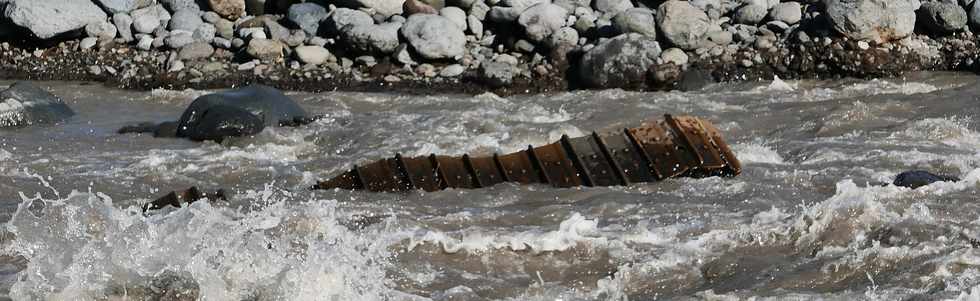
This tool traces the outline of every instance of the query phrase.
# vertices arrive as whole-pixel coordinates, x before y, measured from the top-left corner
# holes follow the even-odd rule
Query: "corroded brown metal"
[[[161,209],[169,205],[178,208],[182,206],[182,204],[188,204],[205,199],[213,201],[218,200],[227,200],[226,194],[224,190],[219,190],[213,193],[203,193],[196,187],[192,187],[181,192],[173,191],[153,201],[143,205],[143,212]]]
[[[450,188],[483,188],[506,182],[525,184],[541,183],[556,187],[629,185],[633,183],[658,181],[674,177],[736,176],[741,172],[740,163],[712,123],[696,117],[665,115],[663,120],[647,122],[636,128],[629,128],[617,133],[597,134],[574,138],[563,136],[558,142],[538,147],[530,146],[525,150],[509,154],[486,157],[473,157],[466,155],[455,157],[431,155],[426,157],[406,158],[400,155],[361,166],[356,165],[351,170],[326,181],[319,182],[313,189],[343,189],[391,192],[415,190],[435,191]]]

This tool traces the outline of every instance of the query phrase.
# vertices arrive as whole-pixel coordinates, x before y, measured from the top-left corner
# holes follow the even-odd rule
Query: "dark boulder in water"
[[[28,82],[16,82],[7,89],[0,92],[0,127],[7,127],[54,123],[67,119],[75,114],[62,100],[41,88],[34,85]]]
[[[919,187],[942,181],[959,181],[959,178],[951,176],[934,174],[930,172],[921,170],[915,170],[903,172],[896,176],[893,185],[915,189]]]
[[[681,76],[676,87],[682,91],[696,91],[701,90],[714,83],[714,79],[709,71],[701,69],[696,69],[692,68],[684,72]]]
[[[251,85],[239,89],[210,94],[199,97],[184,112],[179,121],[182,126],[186,126],[201,122],[206,114],[202,114],[215,107],[226,106],[248,111],[261,118],[264,125],[269,126],[277,126],[280,122],[293,120],[294,118],[306,116],[307,112],[293,100],[275,88],[262,85]]]
[[[252,85],[239,89],[205,95],[198,98],[186,109],[179,120],[176,135],[180,137],[185,137],[195,140],[216,140],[221,137],[252,135],[262,131],[267,126],[277,126],[285,122],[291,122],[297,118],[307,117],[307,113],[297,103],[277,89],[262,85]]]
[[[228,137],[236,137],[253,135],[258,133],[268,126],[293,125],[308,123],[311,119],[307,117],[306,111],[290,98],[277,89],[262,85],[252,85],[243,88],[210,94],[199,97],[185,110],[177,122],[165,122],[157,125],[145,124],[123,128],[119,133],[140,133],[151,132],[158,137],[181,137],[199,141],[211,140],[219,142]]]
[[[261,118],[250,112],[241,108],[227,105],[215,105],[208,108],[200,113],[198,119],[191,123],[179,123],[176,132],[179,137],[185,137],[199,141],[212,140],[219,141],[226,137],[237,137],[253,135],[259,133],[265,128],[265,124]]]

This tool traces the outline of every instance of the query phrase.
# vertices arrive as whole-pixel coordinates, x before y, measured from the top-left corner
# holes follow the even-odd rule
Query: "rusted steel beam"
[[[473,157],[466,155],[455,157],[431,155],[426,157],[405,158],[400,155],[354,168],[329,180],[320,182],[312,189],[335,189],[366,190],[378,192],[393,192],[415,190],[435,191],[450,188],[482,188],[505,182],[525,184],[540,183],[556,187],[629,185],[633,183],[658,181],[675,177],[735,176],[741,172],[740,163],[712,123],[698,117],[665,115],[663,120],[645,122],[639,127],[602,135],[593,132],[590,136],[572,138],[564,135],[558,142],[538,147],[529,146],[526,150],[504,155],[495,154],[490,157]]]
[[[190,204],[205,199],[213,201],[218,200],[227,200],[226,192],[222,189],[218,190],[213,193],[206,193],[202,192],[196,187],[192,187],[181,192],[173,191],[151,202],[144,204],[142,208],[143,212],[161,209],[169,205],[178,208],[185,204]]]

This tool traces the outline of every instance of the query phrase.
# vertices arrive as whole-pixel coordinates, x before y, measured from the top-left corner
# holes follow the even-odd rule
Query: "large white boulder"
[[[460,58],[464,53],[466,40],[463,29],[459,28],[454,22],[449,19],[439,15],[421,14],[416,14],[409,17],[400,30],[401,34],[421,57],[432,60]]]
[[[916,11],[918,4],[918,0],[827,0],[826,13],[835,29],[850,39],[871,41],[882,43],[904,38],[912,34],[915,28],[916,20]]]
[[[579,73],[579,77],[585,85],[595,88],[622,88],[635,87],[643,84],[648,68],[661,56],[661,48],[658,42],[653,38],[635,33],[629,33],[605,40],[587,52],[582,58]]]
[[[84,28],[87,24],[101,22],[107,20],[107,14],[98,6],[88,0],[63,0],[53,1],[31,0],[6,0],[7,4],[3,13],[6,18],[15,24],[28,30],[36,36],[42,39],[47,39],[68,32]]]
[[[657,24],[667,41],[679,48],[686,50],[692,50],[701,47],[706,38],[711,26],[711,22],[706,13],[702,10],[685,1],[670,0],[662,4],[658,9],[657,20]]]
[[[562,7],[554,4],[546,3],[540,3],[526,9],[518,18],[518,22],[524,29],[529,39],[536,42],[540,42],[545,40],[553,33],[564,26],[568,15],[568,11]]]

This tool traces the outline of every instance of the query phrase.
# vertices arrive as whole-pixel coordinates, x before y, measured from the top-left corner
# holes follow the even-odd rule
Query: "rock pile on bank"
[[[689,69],[722,65],[747,67],[772,63],[768,59],[786,51],[802,53],[823,51],[804,47],[841,47],[854,44],[858,51],[905,51],[923,57],[936,56],[922,47],[932,39],[966,35],[964,49],[975,49],[971,28],[980,26],[980,6],[974,1],[920,0],[693,0],[689,1],[599,0],[366,0],[343,1],[253,0],[1,0],[0,41],[76,41],[74,50],[94,52],[124,48],[164,55],[146,55],[164,63],[162,70],[183,77],[203,77],[211,72],[252,72],[260,76],[271,69],[288,69],[293,76],[308,76],[311,81],[344,74],[357,80],[396,82],[404,80],[456,80],[469,77],[491,86],[506,86],[518,79],[575,77],[569,80],[591,88],[644,88],[677,82]],[[94,73],[107,70],[102,66],[82,66]],[[125,77],[138,76],[138,71],[118,70]]]

